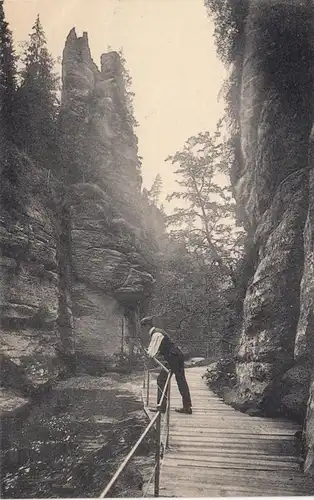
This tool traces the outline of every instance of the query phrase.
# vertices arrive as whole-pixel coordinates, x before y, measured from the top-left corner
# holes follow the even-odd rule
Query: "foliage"
[[[24,171],[24,162],[22,157],[15,149],[9,141],[4,140],[1,149],[0,190],[0,198],[2,210],[5,210],[15,217],[17,216],[17,213],[22,212],[27,201],[26,185]]]
[[[230,357],[225,357],[220,359],[216,362],[210,364],[208,368],[203,377],[206,381],[206,382],[210,387],[215,388],[221,384],[224,386],[228,386],[231,387],[235,385],[236,381],[235,366],[235,362],[234,358]]]
[[[169,201],[176,199],[184,202],[183,206],[174,210],[174,214],[168,217],[168,225],[179,228],[172,230],[172,234],[175,238],[184,242],[197,259],[208,265],[217,264],[223,274],[233,278],[233,266],[241,256],[242,250],[244,233],[239,227],[235,228],[235,204],[232,198],[230,185],[222,185],[221,180],[224,174],[229,171],[229,151],[221,139],[221,123],[219,123],[216,131],[212,136],[209,132],[201,133],[188,139],[182,150],[166,159],[174,164],[179,164],[179,168],[175,172],[182,179],[176,181],[181,189],[168,196]]]
[[[230,306],[229,294],[222,292],[226,285],[226,280],[222,275],[218,267],[204,262],[191,253],[183,241],[179,242],[170,235],[168,247],[160,258],[159,269],[154,297],[151,306],[152,313],[167,319],[164,327],[174,330],[173,334],[177,341],[190,353],[197,353],[205,356],[208,349],[211,354],[220,353],[223,339],[228,340],[230,334],[228,326],[235,313]]]
[[[161,175],[157,174],[150,189],[146,190],[146,194],[150,203],[155,205],[156,207],[158,206],[163,185]]]
[[[125,87],[124,92],[124,98],[127,111],[126,121],[130,125],[131,129],[138,126],[138,122],[136,120],[134,116],[134,104],[133,104],[135,93],[131,90],[132,86],[132,78],[129,71],[127,67],[126,60],[124,56],[122,48],[121,48],[118,53],[120,57],[120,60],[122,68],[122,75]]]
[[[40,21],[39,16],[37,16],[35,23],[29,36],[29,40],[25,43],[24,52],[22,56],[22,67],[19,73],[20,83],[17,95],[17,99],[14,120],[16,129],[17,145],[27,151],[33,158],[42,163],[46,161],[46,165],[50,163],[55,146],[56,138],[56,122],[58,111],[57,93],[59,86],[59,78],[54,72],[54,66],[55,62],[48,50],[44,31]]]
[[[178,176],[179,189],[166,198],[170,201],[176,201],[179,205],[174,210],[173,214],[166,217],[169,231],[168,246],[160,258],[159,269],[152,309],[153,313],[164,318],[168,327],[174,331],[174,336],[189,353],[198,354],[207,357],[221,355],[233,349],[241,319],[243,295],[243,272],[246,268],[243,257],[246,236],[236,216],[236,206],[232,197],[229,179],[230,166],[234,160],[232,148],[229,141],[222,140],[222,122],[220,121],[214,134],[204,132],[190,138],[181,149],[167,160],[178,167],[175,172]]]
[[[12,34],[6,21],[5,18],[3,6],[3,0],[0,0],[0,127],[7,139],[12,139],[12,115],[16,86],[16,64],[13,46]]]
[[[21,208],[21,200],[16,195],[16,188],[18,181],[18,174],[21,168],[20,162],[17,161],[9,144],[9,140],[12,139],[12,117],[16,88],[16,64],[11,31],[8,24],[5,19],[3,4],[3,0],[0,0],[0,149],[1,153],[0,170],[1,182],[0,193],[1,203],[4,210],[17,210]]]
[[[225,100],[225,116],[230,132],[229,147],[234,160],[230,163],[230,170],[231,180],[233,184],[237,181],[242,164],[242,160],[240,144],[240,129],[239,125],[240,95],[245,35],[245,24],[249,5],[248,0],[205,0],[205,5],[209,15],[213,18],[215,26],[214,34],[216,42],[217,54],[224,64],[229,67],[229,75],[224,82],[222,86],[221,92]]]
[[[239,51],[239,46],[243,37],[244,25],[248,9],[248,0],[206,0],[204,2],[210,16],[212,16],[215,24],[214,34],[217,48],[217,53],[221,60],[227,65],[234,61]]]

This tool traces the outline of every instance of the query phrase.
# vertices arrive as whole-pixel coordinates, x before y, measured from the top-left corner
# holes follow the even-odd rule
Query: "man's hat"
[[[140,322],[140,323],[142,326],[150,324],[152,325],[153,323],[154,316],[148,316],[143,318],[142,318]]]

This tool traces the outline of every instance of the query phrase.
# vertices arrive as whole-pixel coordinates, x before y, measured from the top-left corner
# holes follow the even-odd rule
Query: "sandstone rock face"
[[[314,470],[314,450],[313,388],[310,384],[314,350],[313,339],[314,274],[313,269],[313,153],[309,149],[313,115],[313,79],[314,19],[310,2],[287,0],[274,1],[250,0],[245,28],[239,116],[240,120],[242,165],[232,175],[238,203],[245,215],[247,224],[254,236],[254,243],[257,250],[254,273],[248,286],[244,303],[244,321],[237,356],[237,382],[240,400],[268,411],[280,411],[295,418],[304,419],[308,399],[310,394],[306,420],[307,453],[306,468],[308,472]]]
[[[96,183],[109,194],[112,204],[119,213],[128,220],[140,224],[142,216],[140,207],[141,189],[140,165],[137,155],[137,139],[133,132],[127,107],[121,61],[117,53],[113,52],[101,55],[101,71],[97,68],[91,57],[86,33],[80,39],[73,29],[68,36],[63,55],[63,94],[62,99],[64,120],[63,129],[67,143],[71,143],[70,134],[78,139],[73,150],[75,162],[75,171],[80,172],[78,180]],[[73,124],[76,124],[74,133],[72,133]]]
[[[300,314],[298,323],[296,340],[295,345],[295,357],[300,362],[313,359],[314,351],[314,339],[313,335],[314,323],[314,182],[313,155],[311,150],[310,161],[312,166],[309,183],[309,204],[304,233],[304,263],[300,294]],[[312,130],[311,143],[311,148],[313,149],[314,134]]]
[[[71,221],[71,250],[72,272],[78,286],[74,286],[72,290],[72,299],[74,319],[74,328],[76,335],[76,347],[81,353],[105,360],[114,354],[120,352],[123,332],[122,325],[125,320],[125,307],[133,307],[133,313],[137,314],[138,306],[151,291],[154,279],[147,270],[152,268],[143,255],[137,253],[141,246],[136,234],[123,219],[110,218],[111,212],[105,197],[101,200],[86,202],[82,196],[79,205],[72,204]],[[83,285],[85,301],[77,292]],[[85,304],[85,311],[81,315],[82,299]],[[85,184],[86,190],[92,190],[93,186]],[[124,343],[124,350],[127,351],[127,345]],[[83,186],[79,186],[82,193]],[[89,311],[86,315],[86,306]],[[133,332],[134,337],[138,332]]]
[[[45,204],[39,193],[30,193],[28,204],[25,208],[25,212],[13,217],[3,209],[1,213],[0,243],[1,251],[0,268],[1,347],[2,385],[21,391],[30,392],[48,384],[58,376],[63,367],[58,357],[57,351],[62,349],[62,343],[58,334],[59,304],[59,278],[57,254],[58,246],[58,234],[55,216]],[[33,175],[31,169],[28,175]]]
[[[131,268],[127,277],[127,278],[120,288],[115,291],[115,295],[119,301],[124,303],[129,304],[135,303],[141,301],[145,296],[150,294],[152,287],[153,282],[152,277],[149,273],[137,270],[138,269]]]
[[[73,287],[73,306],[75,337],[75,350],[78,355],[88,355],[94,358],[101,359],[105,361],[113,355],[120,352],[121,348],[127,346],[122,346],[122,334],[124,311],[123,309],[114,298],[99,291],[92,291],[86,286],[80,283],[76,283]]]
[[[244,321],[240,347],[238,353],[238,373],[241,390],[257,401],[262,403],[264,392],[272,382],[277,384],[281,374],[293,365],[294,342],[299,310],[299,286],[301,275],[303,251],[302,246],[302,229],[305,216],[304,205],[304,189],[305,177],[303,173],[299,173],[278,188],[272,204],[265,213],[256,232],[256,238],[259,242],[259,260],[255,274],[246,294],[244,305]],[[249,392],[253,382],[253,394]],[[277,221],[273,219],[275,213]]]
[[[12,212],[0,209],[0,295],[1,329],[0,352],[3,391],[0,395],[0,403],[7,414],[29,403],[24,397],[50,385],[69,367],[80,367],[79,362],[93,370],[94,363],[101,370],[116,368],[117,355],[132,353],[138,332],[139,312],[152,290],[156,267],[154,253],[159,249],[155,238],[156,228],[162,226],[141,192],[140,162],[137,153],[137,139],[133,131],[133,120],[124,83],[123,67],[119,55],[114,52],[102,55],[100,71],[92,60],[86,32],[78,38],[74,29],[68,35],[63,56],[63,82],[60,118],[60,158],[56,161],[59,171],[47,172],[25,155],[8,144],[9,157],[13,164],[23,165],[20,182],[25,192]]]
[[[300,421],[304,420],[306,412],[306,407],[309,396],[309,389],[311,370],[306,366],[297,364],[285,373],[282,380],[281,404],[283,410],[287,410],[290,416],[296,418]]]
[[[0,388],[0,413],[1,417],[8,415],[13,416],[15,415],[25,408],[29,403],[28,399],[17,396],[14,392],[9,390],[5,390],[2,388]]]
[[[100,71],[96,66],[91,57],[86,33],[79,39],[73,29],[67,39],[63,56],[63,92],[62,99],[63,131],[67,156],[71,143],[73,148],[72,161],[67,167],[79,175],[68,175],[73,185],[68,202],[70,213],[71,263],[73,277],[72,300],[76,347],[80,354],[94,356],[104,360],[120,351],[124,325],[131,311],[134,316],[138,315],[139,306],[151,291],[154,280],[154,250],[149,229],[149,219],[143,217],[144,201],[141,194],[141,181],[137,151],[137,140],[133,132],[131,118],[127,105],[122,66],[119,55],[114,52],[102,55]],[[73,141],[73,136],[80,140]],[[76,130],[72,131],[74,122]],[[131,337],[138,333],[133,331]],[[137,324],[135,317],[133,323]]]
[[[306,424],[305,434],[306,444],[306,458],[304,466],[304,472],[314,477],[314,383],[312,379],[310,387],[310,395],[307,407]]]
[[[71,210],[71,233],[73,273],[77,279],[111,295],[115,295],[118,290],[127,287],[130,299],[129,303],[139,302],[150,292],[154,277],[148,272],[153,270],[152,255],[142,253],[141,229],[133,226],[122,218],[113,217],[112,211],[106,193],[101,191],[96,185],[81,184],[73,187],[73,200],[81,199],[72,203]],[[90,199],[93,192],[93,201]]]
[[[243,166],[235,185],[238,201],[245,208],[250,225],[255,231],[254,241],[259,251],[254,275],[247,290],[244,305],[244,321],[238,356],[238,365],[237,369],[241,393],[254,402],[260,403],[272,385],[279,391],[278,384],[283,373],[294,364],[294,346],[299,314],[300,283],[303,269],[303,233],[308,203],[307,144],[311,122],[309,93],[311,80],[309,61],[307,57],[300,58],[309,45],[308,12],[299,2],[277,2],[251,1],[247,18],[241,95],[241,139]],[[278,31],[280,35],[280,52],[272,49],[278,42]],[[280,396],[276,401],[280,407]]]
[[[314,477],[314,402],[313,364],[314,348],[313,344],[314,320],[314,240],[313,236],[314,232],[314,182],[313,143],[314,135],[312,129],[310,148],[310,161],[311,171],[310,176],[309,205],[304,234],[304,264],[303,275],[301,283],[300,306],[300,314],[297,332],[295,350],[295,355],[298,362],[310,367],[311,371],[311,380],[307,410],[306,427],[306,454],[305,471]]]

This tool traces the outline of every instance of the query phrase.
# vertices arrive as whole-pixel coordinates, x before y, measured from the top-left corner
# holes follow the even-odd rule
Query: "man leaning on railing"
[[[183,407],[179,409],[174,409],[179,413],[192,414],[192,406],[189,388],[185,377],[184,360],[183,354],[179,347],[178,348],[165,331],[154,326],[154,316],[142,318],[141,324],[148,334],[150,338],[150,343],[146,353],[151,357],[154,358],[159,355],[163,356],[166,368],[170,370],[175,376],[180,394],[182,395]],[[157,404],[159,403],[167,378],[167,372],[162,369],[157,379],[158,392],[157,393]],[[162,413],[166,411],[166,402],[164,398],[161,408]],[[153,411],[157,411],[157,407],[151,410]]]

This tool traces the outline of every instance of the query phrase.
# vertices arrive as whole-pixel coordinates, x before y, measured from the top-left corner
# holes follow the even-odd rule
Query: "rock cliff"
[[[24,407],[28,402],[27,397],[50,385],[65,369],[61,354],[64,350],[63,340],[59,333],[58,325],[60,306],[59,296],[60,282],[59,264],[60,240],[60,229],[56,193],[53,185],[48,182],[47,173],[36,166],[25,154],[20,152],[12,145],[6,145],[1,159],[4,165],[11,165],[19,175],[18,181],[13,188],[7,185],[7,191],[14,194],[8,199],[1,196],[1,222],[0,237],[1,259],[0,287],[1,291],[1,410],[11,413]],[[72,343],[69,338],[68,347]]]
[[[249,283],[244,301],[243,324],[237,355],[237,377],[238,399],[247,406],[256,406],[267,412],[280,412],[303,420],[306,414],[307,455],[306,471],[314,471],[313,463],[314,429],[311,379],[313,366],[313,293],[314,289],[313,238],[313,160],[312,145],[313,104],[314,22],[312,2],[285,0],[249,0],[246,13],[239,93],[239,121],[241,144],[240,163],[232,176],[237,201],[245,215],[247,226],[252,234],[255,253],[254,272]]]
[[[78,38],[73,28],[69,34],[64,48],[62,71],[62,100],[59,121],[60,158],[58,172],[50,172],[33,163],[28,157],[9,145],[10,155],[1,161],[11,164],[19,162],[23,167],[17,178],[25,195],[18,207],[13,208],[13,202],[2,200],[0,241],[1,249],[1,352],[5,407],[13,410],[12,390],[20,397],[16,399],[16,409],[27,402],[24,398],[48,385],[68,368],[68,361],[75,362],[93,371],[98,367],[101,371],[115,368],[119,354],[129,355],[134,348],[132,339],[138,335],[138,316],[144,309],[153,286],[156,267],[154,255],[158,249],[156,234],[156,214],[149,213],[147,202],[141,191],[140,165],[123,76],[123,68],[119,55],[114,52],[102,55],[100,70],[91,58],[86,32]]]
[[[137,139],[133,132],[123,75],[123,68],[119,55],[114,52],[102,55],[100,71],[91,58],[86,32],[82,37],[77,37],[75,30],[71,30],[66,41],[63,57],[63,84],[61,118],[61,132],[64,138],[64,158],[71,156],[74,164],[65,166],[65,174],[71,183],[68,199],[72,273],[71,288],[73,319],[76,343],[76,353],[100,358],[120,352],[124,340],[128,337],[136,336],[136,317],[139,303],[144,300],[151,290],[153,281],[154,263],[152,241],[147,232],[149,228],[144,220],[141,187],[140,165],[137,153]]]

